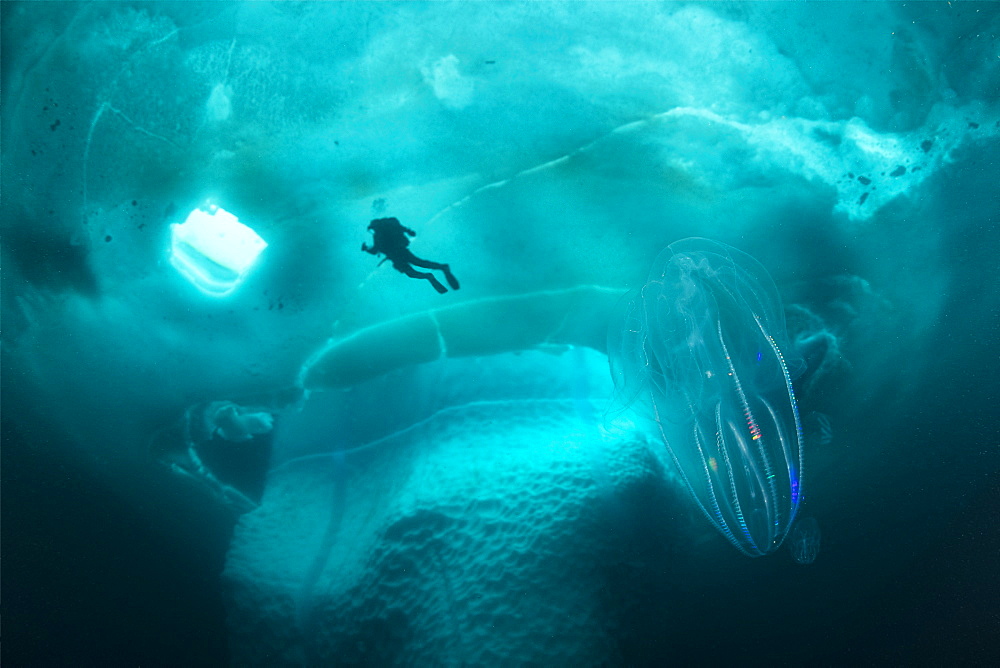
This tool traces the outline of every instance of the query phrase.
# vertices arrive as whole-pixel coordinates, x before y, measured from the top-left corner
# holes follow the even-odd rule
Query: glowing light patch
[[[171,225],[171,264],[196,287],[206,294],[221,297],[231,293],[245,278],[259,255],[268,245],[252,228],[240,222],[236,216],[216,206],[210,206],[207,210],[196,209],[190,213],[184,223]]]

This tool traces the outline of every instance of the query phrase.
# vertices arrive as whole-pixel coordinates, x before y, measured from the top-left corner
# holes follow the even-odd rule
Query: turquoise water
[[[997,265],[1000,6],[994,3],[297,3],[2,3],[2,129],[4,658],[16,665],[657,665],[665,663],[833,663],[989,659],[997,618],[998,427],[994,413],[1000,278]],[[722,276],[728,263],[671,267],[656,258],[670,243],[701,236],[751,257],[752,278]]]

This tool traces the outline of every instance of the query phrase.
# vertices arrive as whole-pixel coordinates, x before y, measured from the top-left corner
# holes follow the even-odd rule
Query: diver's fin
[[[442,284],[438,280],[432,276],[428,274],[429,278],[428,279],[431,283],[434,288],[438,293],[443,294],[447,292],[447,288]]]
[[[452,274],[448,265],[445,265],[443,272],[448,283],[453,290],[457,290],[461,287],[456,277]]]

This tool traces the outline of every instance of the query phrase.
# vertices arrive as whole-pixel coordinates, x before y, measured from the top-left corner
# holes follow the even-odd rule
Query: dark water
[[[592,285],[635,287],[663,246],[690,235],[713,237],[753,254],[775,278],[792,331],[824,331],[840,350],[796,387],[802,410],[829,416],[831,442],[807,449],[806,506],[823,533],[815,563],[799,566],[787,550],[750,560],[714,536],[688,550],[654,541],[661,512],[688,517],[692,509],[641,511],[622,525],[638,558],[605,568],[598,614],[615,618],[613,663],[624,665],[993,665],[1000,656],[1000,245],[1000,61],[995,60],[1000,9],[996,2],[866,6],[854,3],[661,5],[621,3],[438,5],[415,3],[4,3],[3,18],[3,161],[2,569],[3,662],[11,666],[219,666],[245,654],[227,618],[242,604],[222,578],[241,503],[169,470],[184,458],[178,428],[185,410],[222,399],[267,406],[290,405],[303,363],[330,338],[444,304]],[[170,226],[207,199],[241,213],[270,244],[254,274],[225,299],[204,297],[175,271],[169,260]],[[463,287],[444,296],[358,251],[369,218],[392,214],[418,230],[412,249],[450,263]],[[208,437],[199,453],[215,475],[256,503],[266,494],[267,435],[234,452]],[[370,428],[442,388],[411,387],[357,413]]]
[[[784,554],[754,562],[743,587],[720,589],[707,573],[703,580],[672,586],[667,572],[659,583],[640,583],[639,612],[622,640],[630,665],[651,665],[669,660],[721,665],[741,656],[752,664],[887,665],[902,661],[920,666],[956,661],[988,666],[996,656],[998,579],[995,562],[1000,551],[1000,483],[996,469],[958,474],[968,456],[956,453],[945,461],[900,467],[866,490],[863,508],[825,519],[824,534],[831,543],[843,525],[864,525],[860,538],[826,546],[812,567],[798,567]],[[10,665],[227,665],[228,653],[219,578],[232,525],[226,516],[200,517],[191,513],[191,532],[181,544],[172,541],[138,508],[131,508],[96,479],[44,452],[51,444],[32,427],[8,418],[4,420],[3,489],[5,660]],[[977,403],[956,405],[947,426],[928,421],[886,437],[886,450],[904,460],[917,444],[936,440],[960,451],[963,444],[997,433],[986,398]],[[682,588],[685,607],[649,617],[640,613],[661,607],[659,596],[675,596]],[[927,397],[942,406],[950,402],[940,391]]]

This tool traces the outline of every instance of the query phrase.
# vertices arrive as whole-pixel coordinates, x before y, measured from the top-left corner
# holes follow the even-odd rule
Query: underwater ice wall
[[[267,396],[296,382],[304,362],[325,345],[368,327],[444,305],[590,286],[622,290],[639,284],[662,247],[693,234],[721,240],[755,256],[771,272],[789,307],[790,334],[828,332],[849,365],[808,377],[818,398],[904,402],[938,351],[927,347],[954,282],[947,257],[938,250],[944,227],[962,220],[942,199],[957,169],[995,145],[997,132],[996,16],[971,5],[546,3],[3,3],[3,287],[5,379],[18,378],[18,398],[40,408],[73,437],[72,456],[111,481],[124,498],[143,498],[152,515],[185,525],[172,498],[203,493],[180,486],[150,455],[150,441],[192,406]],[[238,290],[220,300],[191,287],[169,262],[170,227],[207,203],[235,213],[269,244]],[[368,219],[386,213],[419,230],[413,248],[450,262],[463,288],[443,297],[358,251]],[[265,490],[263,513],[241,523],[229,572],[248,574],[245,587],[272,576],[265,564],[241,564],[257,536],[265,548],[283,537],[250,528],[295,481],[288,472]],[[331,570],[315,561],[294,564],[283,576],[285,614],[269,622],[292,624],[304,580],[337,593]],[[410,444],[439,469],[471,442],[430,434]],[[234,617],[261,614],[236,586],[231,596]],[[411,647],[451,647],[416,623]],[[304,487],[324,503],[344,488],[322,480]],[[595,538],[568,519],[563,530],[578,550]],[[411,489],[427,508],[446,503],[426,484]],[[383,631],[345,628],[326,647]],[[542,532],[527,510],[510,529]],[[818,458],[816,484],[842,461]],[[866,475],[864,453],[850,462],[856,483]],[[236,629],[242,652],[267,651]],[[578,428],[567,418],[554,441]],[[510,428],[531,433],[512,412]],[[335,452],[328,433],[314,439]],[[599,581],[582,579],[581,593]]]
[[[609,592],[605,573],[625,566],[646,532],[664,541],[677,540],[689,527],[671,521],[666,511],[673,498],[664,484],[663,466],[638,434],[610,434],[601,429],[600,416],[611,386],[603,354],[578,348],[561,356],[540,352],[445,360],[389,374],[346,391],[314,395],[301,413],[285,420],[275,442],[276,459],[260,509],[242,517],[225,569],[235,663],[245,664],[479,663],[619,660],[616,636],[626,622],[616,601],[625,592]],[[644,504],[660,499],[664,511],[645,514]]]

